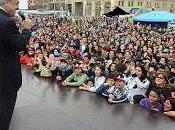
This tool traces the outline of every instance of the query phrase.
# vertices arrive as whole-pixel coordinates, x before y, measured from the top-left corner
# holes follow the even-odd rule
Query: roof
[[[117,14],[117,16],[122,15],[126,15],[130,14],[119,7],[116,7],[115,9],[105,14],[104,15],[108,17],[116,16]]]
[[[153,22],[168,22],[174,20],[175,20],[175,14],[171,13],[167,11],[150,11],[152,12],[145,13],[138,16],[136,16],[134,17],[134,21],[138,21]]]

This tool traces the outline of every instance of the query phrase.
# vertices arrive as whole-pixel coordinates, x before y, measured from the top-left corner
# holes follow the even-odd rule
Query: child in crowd
[[[115,83],[113,75],[112,77],[107,77],[109,78],[105,81],[107,82],[103,84],[104,88],[106,88],[102,93],[103,96],[108,97],[109,97],[109,95],[113,93],[115,89]]]
[[[158,112],[162,112],[163,111],[162,106],[159,102],[160,96],[160,91],[158,89],[154,89],[154,88],[150,91],[149,96],[150,97],[142,99],[139,104],[141,105],[139,106],[145,107],[143,108],[154,110]]]
[[[115,89],[112,94],[109,94],[109,98],[108,99],[109,103],[122,103],[127,101],[128,100],[127,96],[127,92],[125,82],[123,77],[124,76],[120,74],[114,79],[115,81]]]
[[[52,77],[52,72],[50,67],[47,63],[45,59],[44,59],[40,61],[42,62],[41,63],[39,67],[36,71],[37,72],[39,72],[41,77],[47,77],[45,78],[50,77]]]

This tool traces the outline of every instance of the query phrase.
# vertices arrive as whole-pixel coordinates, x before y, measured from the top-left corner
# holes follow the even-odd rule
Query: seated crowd
[[[175,39],[175,31],[170,28],[166,29],[158,28],[154,28],[150,26],[137,24],[135,25],[129,24],[128,19],[108,18],[104,17],[87,19],[81,19],[81,24],[79,28],[74,26],[69,23],[59,24],[52,19],[45,17],[46,25],[38,26],[36,30],[36,34],[31,37],[28,49],[21,57],[21,63],[32,69],[42,77],[53,77],[65,87],[76,87],[81,90],[88,91],[102,95],[107,98],[109,103],[126,103],[138,104],[144,108],[154,110],[175,118]]]

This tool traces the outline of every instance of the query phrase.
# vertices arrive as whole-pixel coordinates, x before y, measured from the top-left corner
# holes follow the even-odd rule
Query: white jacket
[[[96,91],[103,83],[104,85],[105,79],[105,77],[103,76],[101,77],[97,78],[99,77],[95,77],[94,84],[95,85],[88,90],[92,92],[96,92]]]
[[[129,99],[133,100],[133,96],[137,95],[141,95],[146,96],[146,92],[149,87],[150,82],[147,78],[142,81],[139,81],[141,80],[137,77],[133,77],[131,76],[127,78],[126,81],[128,82],[126,82],[127,84],[128,98]]]

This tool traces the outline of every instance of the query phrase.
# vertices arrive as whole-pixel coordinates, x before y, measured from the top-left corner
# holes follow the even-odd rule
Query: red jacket
[[[21,56],[20,61],[21,63],[26,65],[30,67],[34,64],[33,63],[32,58],[28,56],[28,54],[27,54],[23,56]]]

